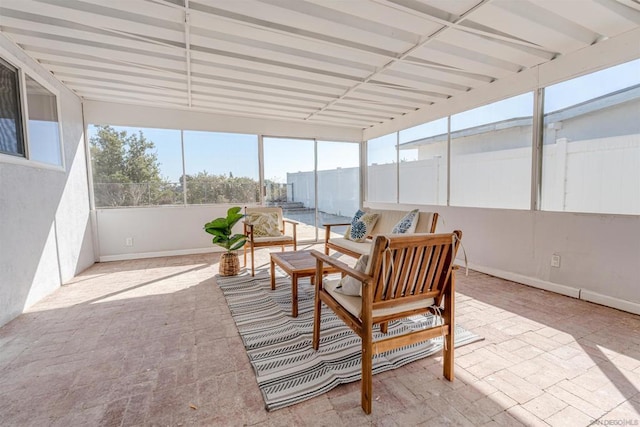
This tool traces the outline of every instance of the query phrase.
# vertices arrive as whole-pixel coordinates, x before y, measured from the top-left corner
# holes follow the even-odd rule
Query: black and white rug
[[[268,271],[262,270],[253,277],[246,273],[232,277],[216,276],[217,283],[223,291],[253,367],[268,410],[274,410],[298,403],[326,392],[341,384],[361,380],[361,339],[354,333],[326,306],[322,311],[320,348],[316,353],[312,347],[313,304],[314,290],[308,279],[299,280],[299,314],[297,318],[291,318],[291,279],[277,272],[276,291],[271,291]],[[373,370],[374,374],[397,368],[414,361],[440,352],[442,348],[442,337],[376,355],[373,360]],[[434,316],[415,316],[410,319],[389,323],[388,334],[397,335],[407,330],[431,324]],[[482,338],[456,325],[455,342],[456,347],[478,341]],[[374,340],[382,335],[374,331]]]

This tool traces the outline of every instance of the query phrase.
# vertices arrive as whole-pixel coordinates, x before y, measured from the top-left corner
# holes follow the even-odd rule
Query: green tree
[[[228,177],[223,174],[219,175],[209,174],[206,170],[192,175],[185,175],[187,190],[187,203],[192,204],[238,203],[252,203],[259,200],[259,186],[258,181],[247,177]]]
[[[96,206],[136,206],[144,204],[174,203],[176,198],[176,188],[160,176],[160,165],[158,161],[154,143],[146,138],[142,132],[129,134],[125,131],[117,131],[109,126],[98,126],[96,135],[90,139],[90,150],[92,160]]]

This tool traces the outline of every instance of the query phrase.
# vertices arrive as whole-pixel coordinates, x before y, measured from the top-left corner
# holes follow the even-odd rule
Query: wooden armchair
[[[255,274],[254,249],[258,247],[281,246],[283,251],[285,246],[293,245],[293,251],[297,250],[297,222],[287,219],[283,217],[283,211],[281,207],[245,207],[245,220],[243,221],[244,233],[247,237],[247,242],[244,246],[244,265],[246,268],[247,260],[247,251],[250,250],[251,254],[251,273],[253,277]],[[277,223],[278,235],[263,236],[255,232],[253,228],[258,226],[251,220],[252,214],[258,214],[275,215]],[[288,236],[285,227],[288,222],[292,227],[292,234]]]
[[[312,252],[317,266],[315,283],[316,289],[313,334],[313,348],[318,350],[320,341],[320,324],[322,303],[335,312],[362,340],[362,369],[361,402],[364,412],[370,414],[372,407],[372,359],[373,355],[440,336],[444,336],[443,363],[443,375],[451,382],[454,377],[454,301],[455,283],[454,260],[462,234],[460,230],[452,233],[437,234],[376,235],[365,273],[358,271],[337,260],[317,251]],[[381,332],[386,334],[388,322],[414,315],[430,312],[443,320],[432,327],[373,341],[373,325],[379,324]],[[323,264],[333,265],[344,274],[362,281],[361,296],[351,296],[335,291],[341,279],[322,281]]]

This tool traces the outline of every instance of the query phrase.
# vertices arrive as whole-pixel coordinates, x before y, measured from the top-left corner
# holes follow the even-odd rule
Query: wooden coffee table
[[[291,277],[292,291],[292,317],[298,317],[298,279],[302,277],[311,277],[313,283],[316,270],[316,260],[311,254],[311,250],[299,250],[301,251],[271,252],[270,257],[271,289],[275,291],[275,264],[280,267]],[[339,271],[334,268],[325,264],[323,267],[323,274],[334,273]]]

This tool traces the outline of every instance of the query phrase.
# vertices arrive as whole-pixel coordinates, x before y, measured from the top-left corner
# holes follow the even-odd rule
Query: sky
[[[184,130],[185,172],[191,175],[205,170],[210,173],[250,177],[257,180],[259,175],[258,162],[258,136],[254,135],[193,131]],[[640,83],[640,59],[545,88],[544,112],[551,112]],[[286,172],[314,171],[314,140],[270,138],[264,137],[264,178],[286,183]],[[531,116],[533,108],[533,94],[530,92],[451,116],[452,131],[516,117]],[[181,138],[179,130],[171,130],[142,128],[143,134],[155,144],[162,175],[172,181],[178,181],[182,174]],[[353,167],[357,167],[359,163],[358,144],[342,142],[318,141],[318,170]],[[369,163],[388,163],[396,160],[395,147],[396,133],[373,139],[367,154]],[[447,132],[447,119],[443,118],[435,121],[400,131],[399,136],[401,143]],[[415,160],[418,150],[402,150],[400,157],[405,160]],[[113,126],[117,131],[137,132],[139,128]],[[89,137],[95,136],[95,128],[89,125]]]
[[[258,180],[259,175],[258,154],[258,135],[252,135],[196,131],[184,131],[184,140],[185,174],[191,174],[206,171],[210,174],[227,175],[231,173],[236,177],[248,177]],[[265,166],[265,179],[269,179],[282,183],[286,183],[286,172],[310,171],[314,170],[314,141],[306,139],[265,138],[263,139]],[[162,176],[173,182],[179,181],[183,171],[180,130],[174,130],[112,126],[117,131],[125,131],[130,134],[141,130],[146,139],[154,142]],[[318,170],[326,170],[339,168],[357,167],[359,163],[359,147],[357,143],[347,142],[318,141]],[[96,135],[96,128],[90,124],[88,134],[90,138]]]

